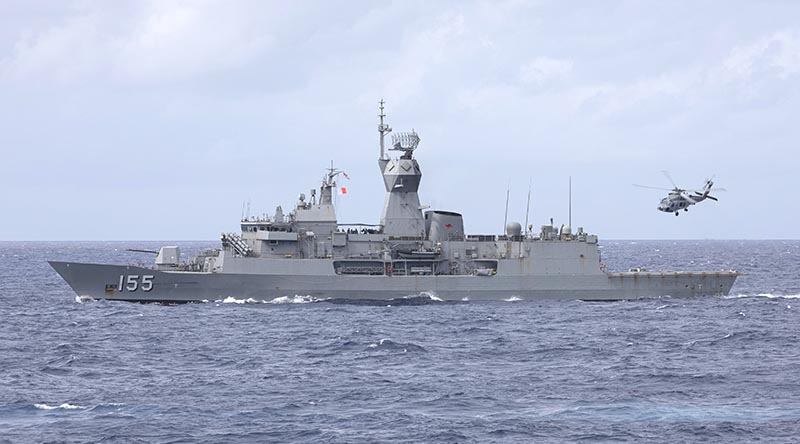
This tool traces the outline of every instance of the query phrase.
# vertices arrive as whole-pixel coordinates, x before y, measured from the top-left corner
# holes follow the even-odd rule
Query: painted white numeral
[[[142,278],[141,287],[140,287],[142,291],[147,292],[151,291],[153,286],[153,281],[152,281],[154,277],[153,275],[143,275]]]
[[[138,288],[138,281],[137,281],[139,277],[138,275],[128,275],[126,281],[127,285],[126,286],[126,290],[133,292],[137,290]]]
[[[120,292],[126,291],[133,292],[140,290],[146,292],[152,291],[153,283],[154,275],[142,275],[140,280],[140,275],[120,275],[117,290]]]

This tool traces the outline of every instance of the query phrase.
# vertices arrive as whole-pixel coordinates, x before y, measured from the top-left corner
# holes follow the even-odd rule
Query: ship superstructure
[[[240,233],[222,233],[221,249],[208,251],[182,264],[178,247],[162,247],[153,268],[117,265],[54,262],[50,263],[79,295],[117,300],[175,302],[214,300],[230,297],[266,301],[286,296],[307,296],[318,299],[383,300],[425,295],[441,300],[493,300],[560,299],[613,300],[664,296],[727,295],[738,274],[734,271],[682,272],[607,272],[601,262],[597,236],[578,228],[574,233],[569,226],[542,225],[536,232],[513,221],[501,235],[466,235],[461,213],[429,209],[420,204],[421,167],[413,155],[422,140],[415,131],[391,134],[391,146],[386,149],[386,137],[393,131],[385,121],[384,104],[381,100],[378,129],[380,150],[378,163],[386,192],[380,223],[373,225],[338,223],[333,197],[342,171],[330,166],[317,189],[312,189],[308,197],[301,192],[293,209],[286,215],[279,205],[271,217],[243,218]]]

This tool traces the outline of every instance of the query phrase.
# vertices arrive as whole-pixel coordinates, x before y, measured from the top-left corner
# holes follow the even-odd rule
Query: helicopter
[[[677,186],[668,172],[662,170],[662,172],[673,185],[672,189],[663,188],[633,184],[637,187],[669,191],[668,195],[660,201],[657,209],[662,212],[673,213],[677,216],[680,214],[680,210],[688,211],[689,206],[694,205],[707,199],[718,201],[716,197],[709,195],[714,184],[713,180],[713,176],[705,181],[704,185],[700,190],[682,189]],[[722,188],[715,188],[715,191],[726,191]]]

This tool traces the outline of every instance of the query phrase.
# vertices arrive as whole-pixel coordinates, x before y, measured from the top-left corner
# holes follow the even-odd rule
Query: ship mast
[[[385,148],[384,141],[385,135],[392,131],[391,127],[387,124],[384,123],[385,114],[384,107],[385,102],[382,98],[379,103],[380,105],[380,112],[379,116],[380,120],[378,127],[378,129],[380,136],[380,155],[379,160],[383,160],[386,158],[385,153]]]
[[[422,174],[418,163],[412,156],[420,141],[420,137],[415,131],[396,133],[392,134],[392,143],[388,150],[403,152],[399,158],[392,158],[386,153],[385,140],[385,135],[393,130],[385,122],[384,103],[381,99],[378,130],[380,137],[380,156],[378,164],[385,183],[386,197],[381,219],[383,233],[392,236],[424,237],[425,231],[425,223],[419,199],[418,190]]]

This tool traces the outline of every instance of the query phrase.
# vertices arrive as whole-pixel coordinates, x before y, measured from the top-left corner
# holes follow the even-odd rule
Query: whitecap
[[[266,302],[273,304],[299,304],[316,302],[317,299],[309,295],[301,296],[303,295],[295,295],[291,297],[287,296],[278,297]]]
[[[45,404],[34,404],[35,408],[43,410],[49,410],[62,409],[69,410],[80,409],[84,409],[87,407],[74,405],[67,403],[63,403],[57,406],[52,406]]]
[[[428,297],[430,300],[439,302],[443,302],[443,300],[437,296],[434,292],[426,291],[424,291],[419,294],[419,296],[424,297]]]
[[[258,303],[264,301],[259,301],[252,298],[244,299],[235,299],[234,297],[230,296],[221,301],[223,303],[248,304],[253,304]]]
[[[244,304],[246,301],[243,299],[236,299],[231,296],[228,297],[221,301],[223,303],[229,303]]]
[[[385,344],[394,344],[392,341],[387,338],[382,338],[376,343],[372,343],[368,345],[368,348],[376,348]]]
[[[796,299],[800,298],[800,294],[788,295],[778,294],[764,293],[760,293],[756,296],[763,297],[771,298],[790,299]]]
[[[512,296],[509,298],[503,299],[504,301],[509,302],[513,302],[522,301],[522,299],[518,296]]]
[[[784,294],[762,293],[758,293],[756,294],[740,294],[723,296],[724,299],[751,298],[749,297],[762,297],[772,299],[800,299],[800,294]]]
[[[401,298],[407,300],[422,299],[428,299],[435,302],[443,302],[443,300],[436,295],[436,293],[429,291],[423,291],[417,294],[408,295]]]

